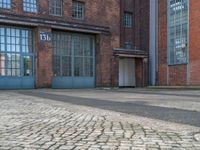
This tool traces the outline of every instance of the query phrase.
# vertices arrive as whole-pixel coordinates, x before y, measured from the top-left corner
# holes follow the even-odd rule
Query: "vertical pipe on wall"
[[[157,2],[158,4],[157,0],[150,0],[150,36],[149,40],[150,38],[150,42],[149,59],[149,64],[150,72],[149,70],[150,84],[151,86],[155,86],[156,84],[156,80],[157,64],[157,14],[158,16],[157,11]]]

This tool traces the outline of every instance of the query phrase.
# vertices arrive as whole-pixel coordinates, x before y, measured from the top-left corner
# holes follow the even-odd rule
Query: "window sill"
[[[72,17],[72,20],[80,21],[84,21],[84,18],[76,18]]]
[[[49,14],[49,16],[62,18],[64,16],[62,15]]]
[[[11,10],[13,8],[4,8],[0,7],[0,10]]]
[[[36,14],[37,16],[38,12],[31,12],[23,10],[24,13],[34,14],[35,15]]]
[[[174,66],[179,66],[184,65],[188,65],[188,63],[180,63],[176,64],[168,64],[168,66],[171,66],[169,67]]]

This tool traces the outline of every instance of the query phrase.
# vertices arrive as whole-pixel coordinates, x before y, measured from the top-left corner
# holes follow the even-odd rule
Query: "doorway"
[[[134,87],[136,86],[135,73],[135,59],[131,58],[130,59],[128,58],[121,58],[119,61],[119,87]]]

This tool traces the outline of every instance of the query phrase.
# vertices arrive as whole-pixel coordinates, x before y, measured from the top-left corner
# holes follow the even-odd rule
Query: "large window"
[[[84,19],[84,3],[82,2],[76,1],[72,1],[72,17],[76,19]]]
[[[49,11],[50,15],[61,16],[62,16],[62,10],[63,4],[63,0],[49,0]]]
[[[188,47],[188,0],[169,0],[168,5],[168,49],[168,63],[173,65],[174,64],[182,64],[187,63]]]
[[[32,76],[33,74],[33,55],[32,57],[33,51],[33,34],[31,30],[27,29],[22,29],[6,27],[1,27],[0,25],[0,76]]]
[[[0,8],[9,9],[11,8],[11,0],[0,0]]]
[[[93,77],[94,73],[94,49],[93,44],[94,40],[93,36],[84,35],[74,34],[59,32],[54,32],[53,35],[53,70],[54,76],[59,76],[72,77],[70,76],[77,77]]]
[[[37,0],[23,0],[23,10],[27,12],[36,13],[37,13],[38,9],[37,11]]]
[[[123,18],[124,23],[124,27],[126,27],[131,28],[132,26],[132,20],[133,16],[132,13],[128,12],[124,12],[124,20]]]

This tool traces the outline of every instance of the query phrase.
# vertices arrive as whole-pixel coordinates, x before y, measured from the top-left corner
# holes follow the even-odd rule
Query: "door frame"
[[[123,87],[127,88],[125,87],[136,87],[136,67],[135,58],[119,58],[118,76],[118,86],[123,88]],[[133,68],[132,72],[130,72],[131,68],[130,64],[128,63],[132,62],[133,64]],[[130,82],[130,79],[132,83],[130,84],[127,83]],[[133,73],[132,75],[128,73]],[[127,73],[129,74],[126,74]]]

